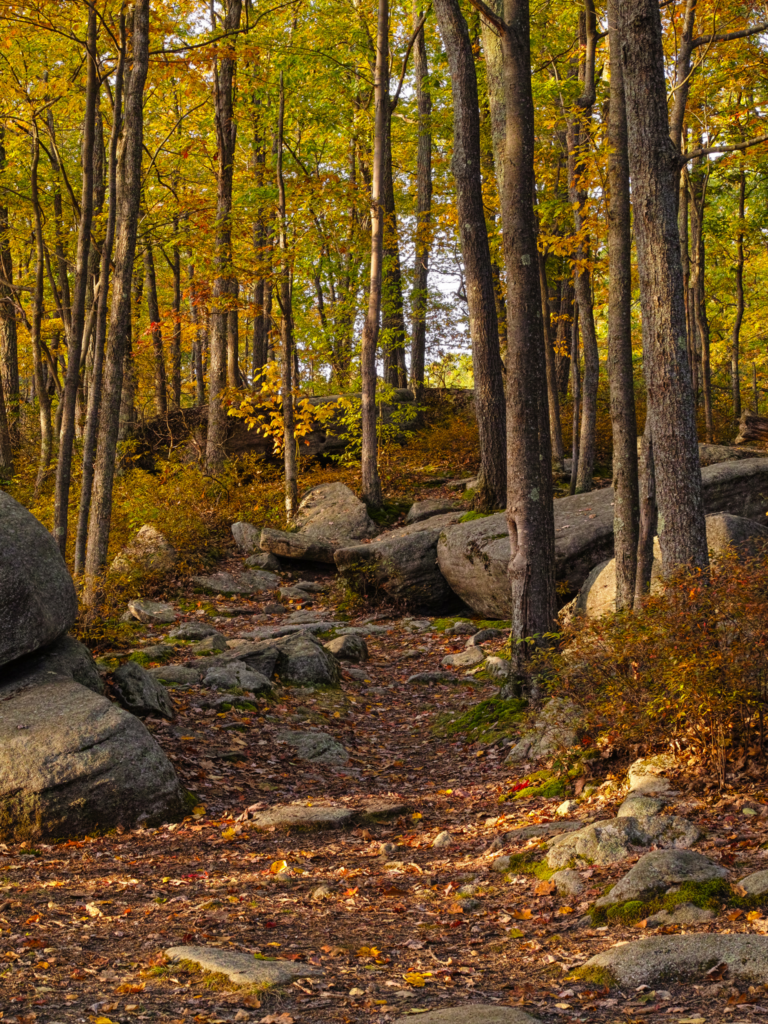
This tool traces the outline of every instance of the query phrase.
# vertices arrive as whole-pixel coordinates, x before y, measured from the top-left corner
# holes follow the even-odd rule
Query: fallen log
[[[739,424],[739,432],[735,440],[735,444],[743,444],[746,442],[768,442],[768,417],[755,414],[754,413],[744,412],[741,417]]]

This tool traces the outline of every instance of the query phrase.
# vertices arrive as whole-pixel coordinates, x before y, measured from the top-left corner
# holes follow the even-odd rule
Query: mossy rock
[[[526,701],[519,699],[504,699],[496,697],[483,701],[457,716],[450,712],[442,714],[438,717],[434,727],[435,734],[441,736],[465,735],[469,741],[490,744],[508,737],[516,731],[526,709]]]
[[[459,523],[464,523],[482,519],[489,517],[491,515],[496,514],[496,512],[481,512],[472,510],[465,513],[459,518]]]
[[[768,906],[768,894],[740,896],[724,878],[700,882],[683,882],[675,893],[649,894],[647,899],[631,900],[608,907],[594,907],[589,911],[593,925],[612,923],[631,925],[663,910],[672,911],[681,904],[689,903],[699,908],[719,913],[726,909],[757,910]]]
[[[432,621],[432,630],[439,632],[443,632],[456,623],[460,621],[464,622],[469,621],[479,630],[492,628],[502,630],[511,628],[511,622],[507,620],[479,620],[475,619],[469,620],[466,617],[458,616],[446,618],[438,618]]]

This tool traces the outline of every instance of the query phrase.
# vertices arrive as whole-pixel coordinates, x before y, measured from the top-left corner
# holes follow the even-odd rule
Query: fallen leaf
[[[747,913],[747,920],[751,921],[758,920],[762,917],[761,910],[754,910]]]
[[[381,954],[381,950],[374,946],[362,946],[356,953],[357,956],[370,957],[368,956],[376,957]]]
[[[558,908],[555,912],[555,916],[566,916],[570,914],[574,913],[574,909],[569,906],[565,906]]]
[[[417,972],[410,972],[403,975],[405,981],[412,986],[418,988],[425,987],[426,982],[425,980],[425,976]]]
[[[276,874],[283,871],[287,869],[288,866],[286,860],[279,860],[271,863],[269,870],[271,874]]]
[[[552,893],[556,890],[556,883],[549,881],[541,881],[535,886],[534,893],[537,895],[548,895]]]
[[[515,919],[522,920],[530,920],[533,916],[533,912],[529,909],[524,909],[526,910],[514,911],[512,915]]]

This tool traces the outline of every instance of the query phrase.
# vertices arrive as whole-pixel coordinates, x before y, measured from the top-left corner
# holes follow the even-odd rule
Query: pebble
[[[453,843],[452,837],[448,831],[441,831],[435,838],[431,844],[432,848],[439,849],[447,847]]]

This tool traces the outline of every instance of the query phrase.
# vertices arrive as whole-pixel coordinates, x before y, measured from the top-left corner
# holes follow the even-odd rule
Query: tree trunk
[[[149,24],[149,0],[134,0],[130,73],[126,74],[125,117],[120,159],[117,195],[113,201],[117,203],[115,268],[99,431],[99,441],[94,476],[93,495],[87,545],[85,602],[94,615],[99,598],[99,578],[106,564],[110,530],[113,486],[126,336],[130,330],[131,292],[142,184],[141,170],[143,138],[143,96],[148,64]]]
[[[238,388],[242,386],[242,378],[239,365],[239,311],[238,307],[239,283],[235,278],[230,283],[231,294],[233,303],[227,313],[227,383],[229,387]]]
[[[52,450],[51,409],[46,377],[46,368],[43,363],[41,332],[43,312],[45,257],[38,183],[39,153],[39,139],[37,125],[33,123],[32,158],[30,176],[30,185],[34,216],[34,230],[36,257],[35,274],[35,283],[33,295],[31,327],[31,336],[33,351],[35,388],[37,393],[41,434],[40,454],[34,494],[34,501],[38,500],[49,472]]]
[[[224,45],[223,55],[217,62],[215,69],[215,117],[218,152],[215,257],[216,277],[214,281],[210,321],[209,406],[206,460],[208,471],[216,475],[223,468],[227,427],[227,418],[219,397],[226,381],[227,357],[228,315],[232,300],[234,280],[232,268],[232,236],[231,221],[233,176],[237,126],[234,116],[233,92],[236,64],[233,42]],[[225,0],[224,31],[229,32],[237,31],[240,23],[242,0]]]
[[[534,200],[534,111],[531,82],[529,1],[525,0],[504,0],[505,31],[501,35],[506,123],[503,184],[501,206],[507,285],[508,346],[507,350],[507,466],[508,495],[507,514],[511,552],[509,570],[512,604],[512,648],[518,665],[525,656],[525,646],[514,642],[543,635],[553,629],[556,613],[553,512],[550,439],[546,424],[546,383]]]
[[[499,347],[493,275],[482,194],[479,109],[475,63],[467,25],[457,0],[435,0],[435,9],[449,65],[453,99],[454,129],[454,147],[452,169],[456,186],[456,200],[470,320],[475,388],[475,406],[480,438],[480,478],[474,508],[485,510],[505,507],[507,481],[505,450],[505,434],[506,424],[502,369]]]
[[[157,416],[165,416],[167,411],[166,375],[163,340],[157,291],[156,276],[151,239],[147,237],[144,252],[145,286],[147,294],[147,304],[154,355],[154,377],[155,411]]]
[[[181,260],[178,242],[179,224],[178,216],[174,215],[173,223],[174,233],[174,240],[172,250],[173,290],[173,325],[171,347],[171,387],[172,403],[174,408],[179,408],[181,404],[181,301],[182,294],[181,281]]]
[[[402,274],[400,258],[392,163],[391,108],[387,118],[382,196],[385,221],[384,228],[382,276],[381,338],[383,352],[385,381],[396,387],[407,387],[407,375],[405,371],[405,343],[406,335],[402,283]]]
[[[559,394],[566,397],[568,389],[568,383],[571,376],[571,348],[572,322],[575,316],[573,283],[570,274],[564,274],[561,280],[560,297],[555,343],[557,363],[557,377]]]
[[[98,303],[95,333],[94,356],[88,399],[88,407],[84,434],[82,476],[75,547],[74,570],[76,576],[81,575],[85,568],[86,546],[94,471],[94,463],[102,395],[103,362],[107,328],[107,316],[110,270],[115,233],[117,174],[117,151],[122,125],[122,104],[126,48],[126,29],[125,14],[120,14],[120,42],[119,59],[115,77],[113,108],[113,120],[108,161],[109,201],[106,230],[101,252]]]
[[[710,355],[710,335],[706,308],[705,285],[705,258],[706,254],[703,228],[709,177],[709,168],[698,167],[689,176],[691,195],[690,209],[692,226],[691,235],[691,247],[693,255],[693,271],[690,282],[692,303],[693,319],[699,342],[701,380],[705,419],[705,434],[708,443],[713,443],[714,437],[711,384]]]
[[[289,521],[297,511],[298,503],[297,474],[293,398],[293,334],[290,260],[287,247],[286,210],[286,198],[283,171],[284,119],[285,97],[283,75],[281,71],[280,81],[277,152],[277,168],[279,235],[278,242],[281,254],[280,287],[282,358],[282,396],[284,439],[285,504]]]
[[[581,385],[580,366],[578,305],[574,300],[571,324],[571,354],[570,361],[572,382],[571,383],[572,405],[572,464],[570,477],[569,492],[572,495],[576,493],[576,485],[580,454],[580,446],[579,425],[581,410]]]
[[[432,159],[431,115],[432,109],[424,28],[422,25],[415,42],[414,51],[414,73],[418,115],[416,224],[414,277],[411,303],[412,321],[412,334],[410,380],[418,404],[424,379],[425,364],[428,267],[431,241]],[[413,0],[413,17],[414,29],[418,27],[422,12],[419,0]]]
[[[613,441],[614,547],[616,574],[616,611],[631,608],[634,602],[639,524],[639,496],[636,419],[632,355],[631,307],[632,291],[631,268],[631,216],[626,114],[618,27],[611,0],[608,11],[610,42],[610,85],[608,177],[609,181],[608,237],[609,251],[608,370]]]
[[[98,104],[99,82],[97,68],[97,13],[93,5],[88,8],[86,52],[87,79],[81,160],[82,170],[82,190],[76,261],[76,270],[70,322],[67,369],[62,400],[62,417],[56,478],[54,518],[54,535],[62,555],[66,553],[72,454],[74,441],[76,405],[80,379],[81,350],[85,320],[94,193],[94,146],[96,111]]]
[[[647,421],[643,437],[642,450],[643,471],[640,492],[640,510],[638,544],[636,562],[635,590],[633,604],[635,610],[640,610],[649,592],[654,558],[654,539],[656,535],[658,523],[653,440],[649,421]]]
[[[17,328],[17,302],[13,287],[13,262],[10,241],[10,227],[8,206],[0,203],[0,274],[3,278],[0,282],[0,365],[2,365],[2,382],[11,439],[14,444],[18,444],[20,440],[19,423],[19,407],[20,401]],[[4,125],[0,125],[0,170],[5,170],[7,163]]]
[[[545,254],[539,251],[538,257],[545,353],[545,361],[547,384],[549,421],[553,463],[560,474],[564,471],[564,454],[555,358],[551,329],[551,323],[548,299],[548,291]]]
[[[188,276],[190,284],[189,300],[191,320],[195,326],[195,338],[193,350],[193,356],[195,379],[195,404],[201,408],[205,403],[204,355],[206,346],[206,329],[203,315],[201,311],[195,280],[195,267],[191,263],[188,268]]]
[[[375,77],[375,120],[373,161],[371,191],[371,253],[368,303],[361,344],[362,403],[362,464],[361,469],[363,498],[370,507],[379,508],[383,502],[377,460],[376,401],[376,360],[379,332],[379,318],[381,310],[384,221],[383,188],[386,136],[390,113],[389,78],[389,13],[388,0],[378,0]]]
[[[731,335],[731,383],[734,421],[738,422],[741,416],[740,373],[739,363],[740,357],[740,333],[745,310],[744,287],[744,227],[746,178],[743,161],[740,167],[739,192],[739,222],[737,234],[737,255],[735,271],[736,297],[736,313]]]
[[[638,255],[644,347],[644,365],[654,453],[660,541],[665,572],[684,564],[706,568],[708,560],[694,404],[688,367],[683,283],[677,216],[679,160],[669,136],[661,21],[657,0],[616,0],[622,44],[621,55],[625,88],[635,233]]]

